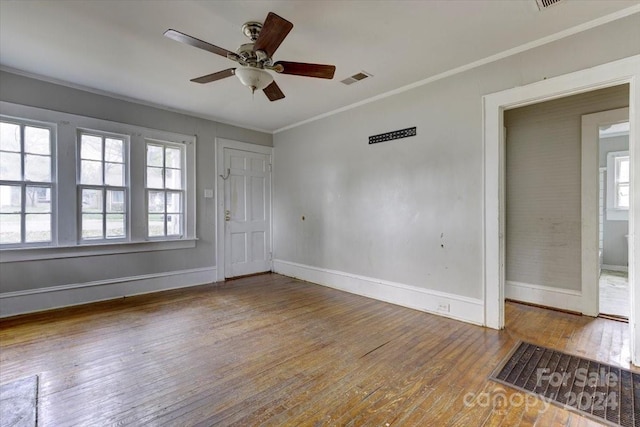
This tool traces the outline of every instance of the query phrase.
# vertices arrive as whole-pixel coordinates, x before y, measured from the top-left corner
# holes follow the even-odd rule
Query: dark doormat
[[[33,427],[37,425],[37,407],[38,379],[37,375],[7,383],[0,386],[0,424],[4,427]]]
[[[521,342],[497,369],[491,374],[490,379],[526,392],[533,393],[545,400],[600,422],[627,427],[640,427],[640,374],[628,370],[524,342]]]

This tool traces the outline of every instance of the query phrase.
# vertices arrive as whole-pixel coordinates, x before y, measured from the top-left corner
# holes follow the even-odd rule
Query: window
[[[51,244],[53,240],[53,189],[54,165],[53,126],[41,123],[3,118],[0,121],[0,245],[27,246],[34,244]]]
[[[179,237],[183,236],[184,210],[184,200],[185,196],[184,187],[184,147],[180,145],[166,142],[146,140],[146,189],[147,211],[147,234],[148,238],[167,237]]]
[[[196,136],[169,132],[0,101],[0,224],[0,269],[3,263],[72,257],[156,251],[192,248],[196,246]]]
[[[630,185],[630,159],[628,151],[619,151],[617,152],[609,152],[607,155],[607,220],[628,220]]]
[[[629,156],[621,156],[615,158],[614,172],[615,179],[614,186],[614,208],[619,209],[629,209],[629,190],[630,186],[629,165]]]
[[[80,240],[84,242],[102,240],[126,239],[128,235],[127,230],[127,199],[128,187],[127,172],[128,168],[127,155],[127,140],[125,136],[108,135],[90,131],[79,131],[79,174]]]

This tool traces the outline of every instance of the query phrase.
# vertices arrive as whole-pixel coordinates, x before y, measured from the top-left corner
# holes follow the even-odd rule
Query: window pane
[[[81,183],[84,184],[103,185],[102,172],[102,163],[98,161],[82,160],[81,163]]]
[[[102,137],[97,136],[82,134],[81,139],[81,159],[102,160]]]
[[[17,214],[0,214],[0,244],[21,243],[21,215]]]
[[[51,157],[47,156],[26,154],[25,157],[25,180],[30,181],[51,182]]]
[[[181,193],[172,192],[168,192],[166,198],[167,196],[167,208],[166,213],[181,213],[182,211],[181,197]]]
[[[108,238],[122,238],[126,237],[125,230],[125,219],[124,215],[120,214],[107,214],[106,219],[106,227],[107,231],[106,236]]]
[[[164,236],[164,220],[165,214],[149,214],[148,221],[148,234],[150,237],[159,236]]]
[[[28,153],[50,155],[50,131],[49,129],[26,126],[25,129],[25,152]]]
[[[616,159],[616,165],[615,169],[617,174],[616,179],[619,182],[629,182],[629,157],[620,157]]]
[[[51,189],[48,187],[43,187],[27,186],[25,192],[26,193],[25,206],[26,212],[35,213],[47,213],[51,212]]]
[[[168,214],[167,217],[167,235],[173,235],[171,236],[181,235],[182,223],[182,214]]]
[[[16,180],[18,181],[22,179],[21,172],[21,155],[18,153],[0,152],[0,180]]]
[[[165,193],[160,191],[149,191],[148,196],[148,211],[154,213],[160,213],[165,212]]]
[[[619,184],[618,186],[616,207],[619,208],[629,208],[629,184]]]
[[[0,185],[0,213],[21,213],[21,186]]]
[[[102,190],[88,189],[82,189],[82,212],[95,212],[102,213],[103,209]]]
[[[88,214],[82,214],[82,239],[103,239],[103,214],[90,213]]]
[[[166,172],[166,188],[175,189],[182,189],[181,176],[181,170],[175,169],[166,169],[165,174]]]
[[[105,141],[105,160],[109,162],[116,162],[123,163],[124,156],[123,152],[124,144],[123,140],[107,138]]]
[[[166,148],[165,154],[166,156],[166,162],[165,167],[171,168],[180,169],[182,164],[181,159],[181,150],[176,148]]]
[[[148,144],[147,147],[147,166],[151,166],[162,167],[163,165],[163,147],[161,146],[152,145]]]
[[[26,214],[25,226],[26,230],[25,239],[26,242],[44,242],[51,241],[51,214]]]
[[[105,163],[105,182],[107,185],[118,186],[124,186],[124,165],[119,163]]]
[[[125,212],[124,195],[124,191],[118,190],[107,190],[107,212],[113,212],[111,213],[121,212]]]
[[[164,188],[162,176],[162,168],[151,167],[147,167],[147,188]]]
[[[17,152],[21,152],[20,145],[20,126],[12,123],[0,122],[0,150]]]

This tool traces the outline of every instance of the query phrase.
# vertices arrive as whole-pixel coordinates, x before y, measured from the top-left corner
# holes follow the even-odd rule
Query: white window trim
[[[606,188],[607,192],[606,197],[606,220],[613,221],[628,221],[629,215],[629,208],[619,208],[615,207],[615,164],[616,158],[620,157],[629,156],[629,151],[616,151],[607,153],[607,172],[606,176],[607,182]]]
[[[57,200],[53,233],[57,238],[52,245],[40,244],[34,247],[0,248],[0,263],[34,260],[135,252],[142,252],[169,249],[179,249],[196,246],[196,136],[186,135],[65,113],[0,101],[0,110],[5,116],[23,118],[34,122],[55,123],[56,129],[54,149],[57,155],[54,167],[56,174],[54,181],[56,191],[51,196]],[[129,213],[130,217],[129,228],[129,242],[100,242],[96,244],[79,244],[77,205],[78,196],[76,181],[76,139],[78,129],[98,129],[103,132],[130,136],[129,153],[130,176]],[[146,238],[144,190],[145,138],[185,145],[185,213],[184,234],[181,239],[169,238],[162,240]]]
[[[195,248],[198,240],[197,238],[189,239],[135,242],[122,242],[91,244],[74,245],[51,247],[25,247],[9,250],[0,250],[0,264],[14,262],[72,258],[91,256],[110,255],[170,250]]]
[[[22,187],[29,186],[46,186],[50,187],[51,197],[50,205],[51,225],[51,240],[40,242],[26,242],[0,245],[0,250],[12,250],[35,247],[53,247],[57,245],[57,150],[57,128],[56,124],[48,120],[36,120],[29,118],[23,118],[16,115],[5,114],[7,111],[2,107],[0,118],[4,121],[14,123],[23,126],[32,126],[50,129],[50,146],[51,168],[51,182],[17,181],[0,181],[0,183],[8,185],[14,185],[18,184]],[[25,212],[20,212],[24,222]],[[23,233],[21,229],[21,239]],[[23,199],[22,204],[26,203]],[[23,151],[20,155],[24,155]],[[22,229],[25,227],[23,223]]]
[[[144,187],[145,207],[145,221],[146,229],[145,234],[147,239],[151,241],[164,240],[182,239],[185,235],[187,215],[186,214],[186,201],[188,193],[187,190],[188,181],[187,176],[188,168],[186,165],[187,150],[185,149],[184,144],[177,144],[174,142],[147,138],[145,141],[145,153],[148,144],[163,147],[163,151],[167,147],[171,147],[182,148],[181,165],[180,169],[182,174],[182,183],[183,187],[180,189],[160,188],[154,188],[148,187],[147,180],[147,164],[145,155],[145,163],[144,167],[145,171]],[[148,221],[149,210],[148,199],[148,195],[149,191],[160,191],[165,193],[165,210],[166,208],[166,194],[169,192],[177,192],[181,193],[181,210],[180,214],[183,216],[183,220],[180,235],[166,235],[167,229],[165,222],[165,236],[149,236]],[[166,167],[163,163],[163,177],[166,172]],[[165,211],[164,216],[169,214]]]
[[[76,148],[77,152],[76,157],[77,189],[78,193],[77,197],[78,203],[76,209],[78,220],[78,243],[84,245],[118,242],[127,242],[131,240],[130,214],[130,196],[131,192],[130,179],[130,136],[125,134],[120,134],[93,129],[77,128],[77,135]],[[124,168],[124,186],[112,186],[105,183],[101,185],[87,184],[81,184],[81,138],[83,134],[87,135],[98,136],[103,139],[103,144],[106,138],[120,139],[124,142],[123,162]],[[82,234],[82,189],[94,189],[103,191],[103,213],[105,217],[102,221],[106,221],[106,194],[107,190],[124,191],[124,201],[125,209],[124,213],[125,221],[125,237],[109,238],[105,234],[103,238],[99,239],[83,239]],[[104,157],[101,161],[102,165],[103,177],[105,176],[105,170],[106,160]],[[105,148],[103,145],[103,157]]]

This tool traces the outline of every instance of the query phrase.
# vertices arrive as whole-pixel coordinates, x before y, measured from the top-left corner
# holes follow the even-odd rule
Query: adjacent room
[[[639,142],[640,110],[640,0],[542,0],[288,1],[0,0],[0,425],[23,426],[165,425],[170,426],[256,425],[363,426],[557,426],[640,425],[640,280]]]

